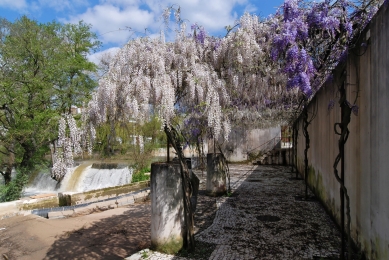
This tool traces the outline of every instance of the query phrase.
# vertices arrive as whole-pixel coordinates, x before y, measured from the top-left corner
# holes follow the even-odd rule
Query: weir
[[[68,172],[60,183],[58,183],[50,177],[50,172],[39,172],[25,189],[24,192],[24,196],[29,196],[47,193],[70,192],[85,192],[87,191],[105,188],[119,186],[131,183],[133,170],[126,165],[114,164],[104,164],[93,162],[83,162],[78,166],[73,168],[69,168]]]

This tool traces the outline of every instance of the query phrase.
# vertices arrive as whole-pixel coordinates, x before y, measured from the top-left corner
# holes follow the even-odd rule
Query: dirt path
[[[113,209],[97,213],[61,219],[46,219],[35,215],[21,216],[0,220],[0,260],[7,259],[23,260],[58,259],[122,259],[150,246],[151,208],[150,201],[139,203],[126,207]],[[211,225],[216,215],[216,207],[215,198],[205,196],[205,177],[202,173],[200,177],[201,181],[195,216],[196,233],[203,231]]]
[[[150,202],[141,204],[135,204],[128,207],[114,209],[88,215],[68,218],[64,219],[46,219],[35,215],[21,216],[5,219],[0,221],[0,253],[1,259],[15,259],[19,260],[44,259],[122,259],[142,249],[150,247]]]

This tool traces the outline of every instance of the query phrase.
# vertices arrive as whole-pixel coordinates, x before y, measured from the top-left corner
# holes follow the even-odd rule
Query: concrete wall
[[[231,131],[228,142],[218,142],[222,144],[222,149],[228,161],[233,162],[239,162],[248,160],[248,153],[253,152],[257,153],[261,150],[269,148],[263,144],[276,137],[281,137],[281,127],[276,127],[265,129],[250,129],[234,127]],[[213,153],[214,149],[213,139],[208,141],[209,153]]]
[[[357,45],[362,47],[351,50],[348,58],[346,68],[347,98],[352,104],[358,94],[357,104],[359,108],[359,116],[352,116],[349,126],[350,134],[345,147],[345,183],[351,200],[351,220],[352,238],[361,248],[365,252],[368,259],[389,259],[389,113],[389,46],[389,7],[383,6],[372,21]],[[308,153],[310,171],[308,179],[311,186],[339,223],[340,217],[340,187],[334,176],[333,164],[338,152],[338,142],[339,136],[334,134],[334,124],[340,121],[340,104],[336,103],[334,109],[328,112],[328,104],[331,99],[337,100],[337,86],[341,82],[328,82],[320,90],[309,106],[310,115],[317,111],[316,115],[308,129],[311,141],[311,147]],[[298,164],[299,170],[302,174],[304,167],[303,163],[304,157],[305,139],[302,134],[301,123],[300,119],[298,145]],[[368,43],[367,48],[361,46],[362,41]],[[335,72],[341,72],[340,65]]]
[[[137,182],[120,186],[110,187],[101,189],[78,193],[74,192],[66,192],[58,193],[59,202],[59,206],[72,206],[76,205],[104,200],[111,198],[117,197],[123,195],[136,191],[142,190],[146,188],[150,187],[150,181],[140,181],[142,182]]]
[[[0,220],[6,218],[18,215],[26,215],[31,214],[31,210],[36,209],[40,209],[55,208],[61,206],[72,206],[85,203],[96,202],[138,191],[145,191],[150,185],[150,181],[143,181],[120,186],[112,187],[96,190],[80,193],[71,192],[54,194],[42,194],[23,198],[19,200],[8,202],[0,203]],[[122,199],[118,199],[119,206],[127,205],[132,203],[127,203],[123,200],[142,201],[146,195],[147,192],[139,192],[139,193]]]
[[[23,198],[19,200],[8,202],[0,203],[0,220],[6,218],[18,215],[27,215],[31,214],[31,209],[36,209],[58,207],[59,202],[57,194],[43,194],[45,195],[34,196],[26,198]]]

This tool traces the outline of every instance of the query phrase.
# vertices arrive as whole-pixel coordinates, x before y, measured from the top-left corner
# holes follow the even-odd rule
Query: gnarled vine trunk
[[[304,170],[305,190],[305,199],[309,198],[308,197],[308,170],[309,172],[308,165],[308,151],[310,147],[310,141],[308,129],[310,122],[308,119],[308,111],[307,107],[306,107],[303,112],[303,134],[305,138],[304,160]]]
[[[293,125],[293,145],[292,149],[293,153],[292,164],[292,172],[295,171],[295,178],[298,179],[299,177],[298,178],[297,160],[297,152],[298,136],[299,128],[298,130],[298,125],[297,120]]]
[[[341,109],[341,122],[334,125],[334,132],[340,136],[338,142],[338,146],[339,152],[335,160],[333,167],[335,176],[340,185],[341,213],[342,250],[341,255],[341,259],[344,259],[345,249],[345,240],[344,227],[345,223],[344,212],[344,198],[346,198],[347,231],[348,253],[348,259],[351,259],[351,227],[350,204],[350,200],[347,189],[344,183],[344,163],[345,153],[344,155],[345,144],[347,141],[349,134],[348,125],[351,120],[351,114],[352,110],[346,98],[346,94],[345,83],[342,84],[339,90],[340,94],[340,98],[339,102]],[[340,161],[341,162],[340,177],[337,168]]]
[[[191,199],[193,189],[191,181],[190,174],[181,146],[179,133],[172,127],[169,128],[165,126],[164,130],[168,138],[168,142],[172,145],[176,152],[180,163],[180,167],[182,180],[184,212],[185,231],[184,238],[184,244],[185,248],[189,251],[193,250],[195,246],[194,235],[194,226],[193,209]]]

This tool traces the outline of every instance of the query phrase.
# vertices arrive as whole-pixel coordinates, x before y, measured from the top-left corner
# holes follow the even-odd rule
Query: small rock
[[[108,210],[108,207],[106,206],[100,206],[102,207],[97,206],[98,209],[103,211]]]

